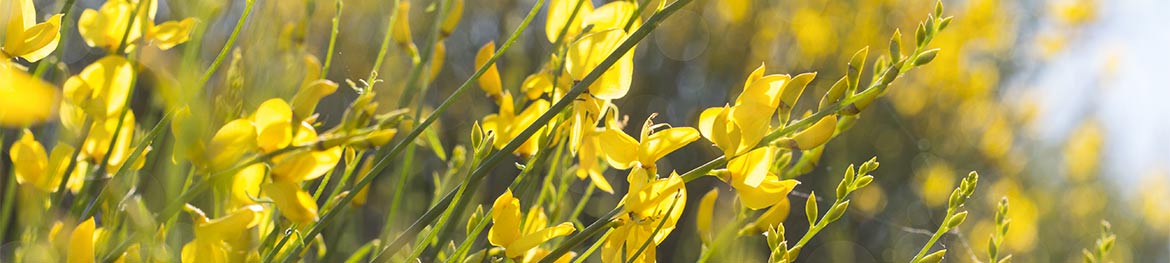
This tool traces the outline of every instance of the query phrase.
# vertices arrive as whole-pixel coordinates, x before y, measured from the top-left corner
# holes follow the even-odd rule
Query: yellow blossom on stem
[[[0,60],[5,61],[12,57],[20,57],[31,62],[39,61],[54,51],[58,45],[60,37],[60,30],[61,14],[54,15],[42,23],[36,23],[36,10],[32,0],[14,0],[1,2],[0,5],[6,14],[0,14],[6,17],[8,22],[6,26],[5,40],[0,49]]]
[[[629,177],[631,187],[629,191],[622,201],[625,205],[626,213],[622,213],[616,220],[622,224],[614,229],[602,246],[602,262],[654,262],[656,258],[656,248],[675,228],[678,220],[686,206],[686,195],[685,183],[680,176],[674,173],[664,179],[652,179],[644,173],[634,170]],[[641,253],[634,257],[646,242],[650,242]]]
[[[538,206],[529,211],[527,220],[522,221],[519,199],[515,198],[510,189],[495,200],[491,214],[493,225],[489,231],[488,238],[492,245],[504,247],[506,256],[513,259],[520,259],[525,256],[525,262],[538,262],[540,258],[529,259],[526,255],[534,248],[554,238],[567,235],[577,230],[572,224],[567,222],[551,227],[547,227],[547,217]]]
[[[700,133],[693,128],[687,127],[671,128],[655,132],[651,132],[657,126],[652,124],[652,115],[643,125],[640,140],[636,140],[620,130],[608,126],[599,136],[600,143],[605,146],[604,154],[609,164],[615,168],[624,170],[636,167],[648,170],[652,175],[656,170],[655,162],[670,153],[698,139]]]
[[[501,98],[499,113],[486,116],[483,122],[483,127],[485,131],[493,132],[495,136],[493,144],[496,149],[501,149],[510,141],[515,138],[526,128],[531,125],[543,114],[549,109],[550,105],[548,101],[544,100],[537,100],[532,102],[518,114],[515,111],[512,96],[509,92],[504,92]],[[522,156],[530,156],[535,155],[539,147],[538,143],[540,136],[534,135],[517,148],[515,153]]]
[[[140,39],[148,42],[140,44],[155,44],[159,49],[165,50],[187,41],[196,21],[192,17],[179,21],[170,21],[155,25],[154,20],[158,11],[158,0],[111,0],[104,3],[98,10],[90,9],[84,10],[78,20],[78,31],[88,46],[104,48],[109,51],[117,51],[120,45],[125,44],[124,51],[129,52],[136,48]],[[149,1],[144,3],[139,1]]]

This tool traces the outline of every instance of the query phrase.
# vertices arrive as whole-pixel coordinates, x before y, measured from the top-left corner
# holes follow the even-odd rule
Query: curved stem
[[[205,72],[198,83],[198,88],[204,87],[218,68],[235,42],[251,11],[256,0],[245,0],[245,7],[242,14],[232,32],[229,38],[209,68]]]

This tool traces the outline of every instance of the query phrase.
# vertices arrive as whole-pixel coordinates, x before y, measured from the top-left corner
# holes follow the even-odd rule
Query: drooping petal
[[[215,219],[203,224],[197,225],[195,230],[196,238],[208,241],[224,241],[234,239],[245,233],[245,230],[258,224],[261,218],[259,214],[263,211],[263,207],[259,205],[248,205],[235,210],[230,214],[220,218]]]
[[[488,233],[488,239],[491,244],[496,246],[507,247],[521,237],[521,231],[520,227],[522,218],[519,206],[519,199],[513,197],[512,193],[509,189],[495,200],[491,214],[493,224]]]
[[[607,161],[610,165],[617,169],[623,170],[628,169],[634,166],[638,159],[639,143],[633,138],[620,130],[607,128],[598,135],[599,143],[603,146],[602,150]]]
[[[318,207],[310,194],[300,188],[299,182],[279,181],[265,184],[263,188],[264,193],[270,197],[283,216],[294,222],[306,224],[317,220]]]
[[[566,69],[574,80],[582,80],[588,74],[600,65],[618,46],[626,38],[626,33],[619,29],[612,29],[601,31],[595,31],[586,35],[570,45],[567,57]],[[633,52],[627,52],[613,65],[602,74],[589,88],[590,95],[600,99],[617,99],[625,96],[631,84],[633,72]]]
[[[484,74],[477,80],[480,87],[483,90],[487,93],[489,97],[498,98],[502,95],[502,89],[501,78],[497,66],[493,62]],[[480,48],[475,57],[475,64],[476,68],[479,68],[486,64],[496,50],[494,41],[487,43]]]
[[[688,127],[681,127],[677,128],[672,128],[656,132],[650,135],[642,142],[638,152],[638,159],[644,166],[648,165],[652,165],[658,160],[662,158],[666,155],[696,140],[700,137],[699,133],[696,129]]]

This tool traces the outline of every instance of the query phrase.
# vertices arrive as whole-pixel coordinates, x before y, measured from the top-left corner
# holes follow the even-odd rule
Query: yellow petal
[[[245,119],[236,119],[226,124],[216,132],[207,147],[207,153],[212,155],[210,158],[213,170],[220,170],[229,168],[237,162],[247,153],[257,148],[256,143],[256,131],[252,123]]]
[[[744,90],[748,90],[751,85],[755,82],[763,77],[766,70],[766,66],[765,63],[761,63],[761,65],[750,73],[747,78],[744,84]]]
[[[601,6],[592,12],[585,16],[582,26],[593,25],[592,31],[596,31],[612,29],[624,29],[625,26],[634,15],[637,9],[635,2],[618,1],[614,1]],[[640,26],[641,18],[636,18],[632,26],[625,32],[632,32]]]
[[[488,239],[492,245],[504,247],[508,246],[520,238],[521,234],[520,226],[521,224],[521,212],[519,206],[519,199],[513,197],[512,193],[509,189],[495,200],[493,204],[493,208],[491,213],[493,225],[489,230]]]
[[[809,83],[815,78],[816,74],[815,72],[811,73],[798,74],[785,84],[780,98],[781,102],[780,109],[785,110],[790,110],[795,104]]]
[[[187,18],[180,21],[169,21],[150,28],[149,35],[155,46],[162,50],[166,50],[189,40],[191,31],[192,31],[196,22],[195,18]]]
[[[297,182],[315,179],[332,170],[340,160],[342,152],[340,147],[335,147],[321,151],[300,151],[288,154],[278,158],[274,161],[274,165],[272,169],[272,177],[274,181],[280,181]]]
[[[0,61],[0,105],[5,105],[0,108],[0,127],[21,127],[41,123],[51,118],[57,105],[57,90],[47,83],[26,73],[5,61]]]
[[[335,92],[339,88],[338,84],[332,81],[323,79],[310,82],[299,90],[293,98],[291,104],[296,120],[307,118],[313,114],[318,103],[322,98]]]
[[[656,132],[648,136],[646,140],[642,142],[638,152],[638,158],[643,166],[653,166],[656,161],[662,158],[666,155],[696,140],[700,137],[699,133],[696,129],[688,127],[681,127],[677,128],[672,128]]]
[[[84,107],[88,113],[99,118],[115,118],[120,115],[122,110],[126,105],[134,76],[133,66],[123,57],[111,55],[103,58],[86,67],[81,73],[71,78],[65,84],[66,94],[71,94],[73,90],[90,90],[88,98],[76,98],[73,102]]]
[[[766,176],[774,158],[774,152],[767,147],[754,150],[730,160],[727,165],[727,169],[731,174],[733,184],[741,184],[747,187],[753,188],[759,186]]]
[[[623,170],[633,167],[638,160],[639,144],[635,139],[621,131],[611,128],[607,128],[598,135],[600,145],[604,145],[603,152],[608,163],[616,169]]]
[[[38,24],[25,28],[23,32],[14,34],[10,33],[3,50],[11,55],[21,57],[31,62],[39,61],[53,52],[57,47],[60,37],[59,33],[60,29],[60,22],[62,15],[58,14],[49,18],[46,22]]]
[[[782,91],[785,85],[790,80],[790,76],[786,75],[767,75],[755,81],[750,85],[746,87],[736,101],[736,105],[750,104],[765,105],[770,109],[775,110],[779,104]]]
[[[500,77],[497,66],[493,63],[481,77],[477,80],[480,87],[482,89],[492,98],[499,98],[502,94],[502,86]],[[494,41],[487,43],[479,49],[475,58],[475,62],[476,68],[479,68],[486,64],[496,50]]]
[[[56,186],[51,184],[51,177],[47,173],[48,161],[44,147],[40,143],[36,141],[31,131],[25,129],[21,138],[12,145],[9,152],[14,168],[14,174],[17,182],[23,185],[30,184],[40,189],[47,191],[52,191]]]
[[[409,24],[409,19],[410,1],[400,1],[397,10],[397,17],[393,28],[392,35],[393,40],[401,45],[407,45],[412,44],[411,34]]]
[[[788,194],[799,182],[792,180],[779,180],[776,175],[768,174],[763,182],[759,185],[755,187],[750,187],[743,184],[733,182],[732,184],[738,192],[741,201],[745,206],[752,210],[756,210],[768,207],[780,202],[780,200],[785,199]]]
[[[226,216],[212,220],[203,224],[197,225],[195,230],[196,238],[208,241],[224,241],[234,239],[245,233],[245,230],[258,224],[261,218],[259,214],[263,211],[263,207],[259,205],[249,205],[238,209]]]
[[[510,128],[509,139],[518,137],[523,130],[534,124],[539,117],[549,110],[550,104],[545,100],[537,100],[528,105],[513,121]],[[528,139],[514,152],[523,156],[531,156],[535,155],[539,148],[540,135],[539,131]]]
[[[759,232],[763,232],[783,222],[788,215],[790,208],[790,203],[787,197],[783,198],[769,209],[750,225],[747,227],[754,229]]]
[[[93,239],[95,228],[95,223],[93,218],[90,218],[77,226],[70,235],[68,254],[68,262],[72,263],[95,262],[94,242]]]
[[[714,209],[718,196],[719,191],[717,188],[711,190],[702,197],[701,199],[696,218],[696,223],[697,231],[705,243],[710,242],[714,234],[711,229],[711,225],[714,215]]]
[[[567,40],[579,33],[581,29],[581,22],[586,14],[591,13],[594,8],[591,0],[551,0],[549,4],[548,16],[545,29],[546,36],[550,43],[556,42],[559,35],[562,30],[566,30],[565,36]],[[573,23],[568,22],[578,4],[581,5],[574,18]]]
[[[444,36],[449,35],[455,28],[459,23],[462,17],[464,8],[464,0],[455,0],[451,1],[452,5],[449,10],[441,25],[441,32]]]
[[[286,147],[290,144],[293,138],[292,127],[292,109],[283,99],[275,98],[263,102],[258,108],[253,117],[253,122],[257,129],[257,144],[264,152],[269,152]]]
[[[545,91],[551,91],[553,85],[552,76],[545,72],[539,72],[528,76],[521,85],[521,90],[527,99],[532,100],[538,99]]]
[[[793,139],[798,147],[803,150],[811,149],[822,145],[828,141],[834,135],[837,122],[837,115],[831,115],[823,118],[808,128],[794,135]]]
[[[528,212],[525,216],[524,225],[522,231],[521,231],[523,235],[531,234],[536,232],[547,227],[548,225],[548,220],[547,216],[544,211],[543,207],[539,206],[533,206]]]
[[[432,53],[432,58],[429,64],[429,78],[432,83],[441,71],[443,67],[446,57],[446,47],[444,42],[440,41],[435,44],[434,49]]]
[[[270,197],[276,205],[282,215],[291,221],[303,224],[306,224],[317,220],[318,207],[310,194],[301,189],[298,182],[278,181],[265,184],[263,188],[264,193]]]
[[[505,253],[508,258],[517,258],[523,256],[531,249],[554,238],[567,235],[575,231],[575,227],[570,223],[566,222],[553,227],[545,228],[530,234],[524,236],[513,242],[509,245],[505,246]]]
[[[615,50],[626,37],[626,33],[619,29],[601,31],[595,31],[583,37],[572,44],[568,51],[566,69],[574,80],[581,81]],[[589,92],[592,96],[602,99],[617,99],[625,96],[632,81],[633,69],[633,52],[627,52],[613,65],[602,74],[589,88]]]
[[[260,188],[265,178],[267,167],[264,163],[258,163],[246,167],[237,172],[233,179],[231,192],[233,202],[237,205],[246,205],[256,203],[252,200],[260,197]]]

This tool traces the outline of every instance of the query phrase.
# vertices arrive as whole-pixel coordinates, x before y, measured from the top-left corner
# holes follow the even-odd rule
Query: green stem
[[[418,55],[418,59],[413,67],[412,67],[402,94],[399,97],[398,107],[406,107],[409,101],[414,98],[416,92],[426,87],[419,84],[421,78],[425,71],[429,71],[428,63],[430,63],[433,56],[435,46],[437,42],[441,30],[441,26],[445,12],[442,11],[446,5],[443,0],[436,0],[437,10],[433,20],[431,24],[434,25],[424,39],[424,44]],[[421,97],[419,105],[421,108]]]
[[[334,51],[338,33],[339,33],[339,24],[342,12],[343,6],[342,0],[336,0],[336,10],[335,15],[332,20],[332,27],[330,37],[329,45],[327,51],[325,63],[322,67],[321,72],[321,78],[326,78],[329,73],[329,71],[334,53]]]
[[[197,87],[200,88],[204,87],[218,68],[235,42],[242,28],[245,24],[254,5],[255,0],[245,0],[245,6],[242,14],[238,20],[237,23],[227,41],[211,65],[200,79],[199,83]]]
[[[368,85],[374,85],[375,80],[378,70],[379,72],[391,42],[394,29],[394,25],[398,18],[398,8],[400,8],[400,0],[394,0],[392,10],[390,11],[390,15],[387,21],[386,32],[382,40],[380,48],[377,57],[373,66],[371,74],[367,80]]]

